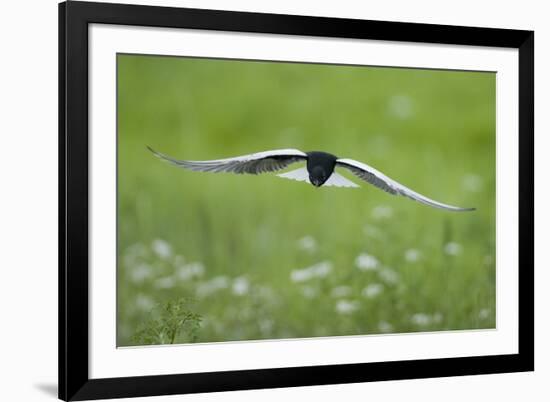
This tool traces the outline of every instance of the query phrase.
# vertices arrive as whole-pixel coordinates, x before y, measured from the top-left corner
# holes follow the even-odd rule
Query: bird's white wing
[[[359,187],[358,185],[349,180],[337,173],[333,172],[327,181],[322,186],[348,187]],[[304,167],[277,175],[279,177],[310,183],[309,174],[306,167]]]
[[[351,171],[355,175],[361,179],[391,194],[404,196],[427,205],[438,208],[455,211],[471,211],[476,209],[474,208],[462,208],[449,205],[433,200],[414,191],[388,177],[374,168],[366,164],[350,159],[337,159],[336,164],[337,166],[345,168]]]
[[[254,174],[272,172],[286,168],[290,164],[301,161],[306,160],[307,156],[304,152],[294,149],[284,149],[267,151],[224,159],[200,161],[195,161],[177,160],[156,151],[148,147],[151,152],[161,159],[166,161],[179,167],[195,171],[212,172],[227,172],[241,174],[245,173]]]
[[[357,184],[351,181],[346,178],[335,172],[333,172],[329,178],[323,185],[324,186],[346,187],[352,188],[355,187],[359,187]]]
[[[279,177],[310,183],[309,176],[309,174],[306,167],[301,168],[277,175]]]

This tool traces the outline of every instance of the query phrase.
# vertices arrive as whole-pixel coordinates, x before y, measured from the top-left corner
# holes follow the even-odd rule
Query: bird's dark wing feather
[[[307,156],[304,152],[294,149],[273,150],[224,159],[201,161],[195,161],[177,160],[156,151],[148,147],[149,150],[161,159],[166,161],[179,167],[195,171],[210,172],[225,172],[241,174],[245,173],[252,174],[257,174],[277,171],[285,168],[293,163],[306,160]]]
[[[404,196],[427,205],[438,208],[455,211],[471,211],[476,209],[474,208],[462,208],[449,205],[433,200],[414,191],[386,176],[384,174],[368,165],[351,159],[337,159],[336,166],[345,168],[361,179],[391,194]]]

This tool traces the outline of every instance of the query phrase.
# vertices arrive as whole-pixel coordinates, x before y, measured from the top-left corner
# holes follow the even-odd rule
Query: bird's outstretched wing
[[[241,174],[245,173],[252,174],[257,174],[277,171],[285,168],[293,163],[306,160],[307,156],[304,152],[294,149],[273,150],[224,159],[201,161],[195,161],[177,160],[156,151],[149,147],[147,147],[151,152],[161,159],[166,161],[179,167],[195,171],[210,172],[225,172]]]
[[[418,193],[393,180],[377,170],[361,162],[350,159],[337,159],[336,166],[342,167],[348,169],[355,175],[361,179],[391,194],[404,196],[427,205],[438,208],[455,211],[471,211],[476,209],[474,208],[462,208],[449,205],[433,200]]]

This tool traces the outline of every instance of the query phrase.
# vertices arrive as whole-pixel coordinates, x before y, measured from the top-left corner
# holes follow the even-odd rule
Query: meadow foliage
[[[167,57],[118,55],[118,346],[200,342],[495,328],[495,77],[494,73],[210,60]],[[476,212],[456,213],[433,209],[405,198],[391,196],[365,183],[360,189],[315,187],[269,175],[253,176],[188,172],[161,162],[146,149],[147,145],[179,159],[214,159],[279,148],[322,150],[368,163],[410,188],[444,203],[477,208]],[[358,183],[350,174],[339,172]]]

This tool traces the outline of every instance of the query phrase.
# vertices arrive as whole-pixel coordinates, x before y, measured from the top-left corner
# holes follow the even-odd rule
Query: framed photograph
[[[64,401],[525,371],[534,370],[533,260],[534,32],[526,31],[69,1],[59,5],[59,236],[59,397]]]

